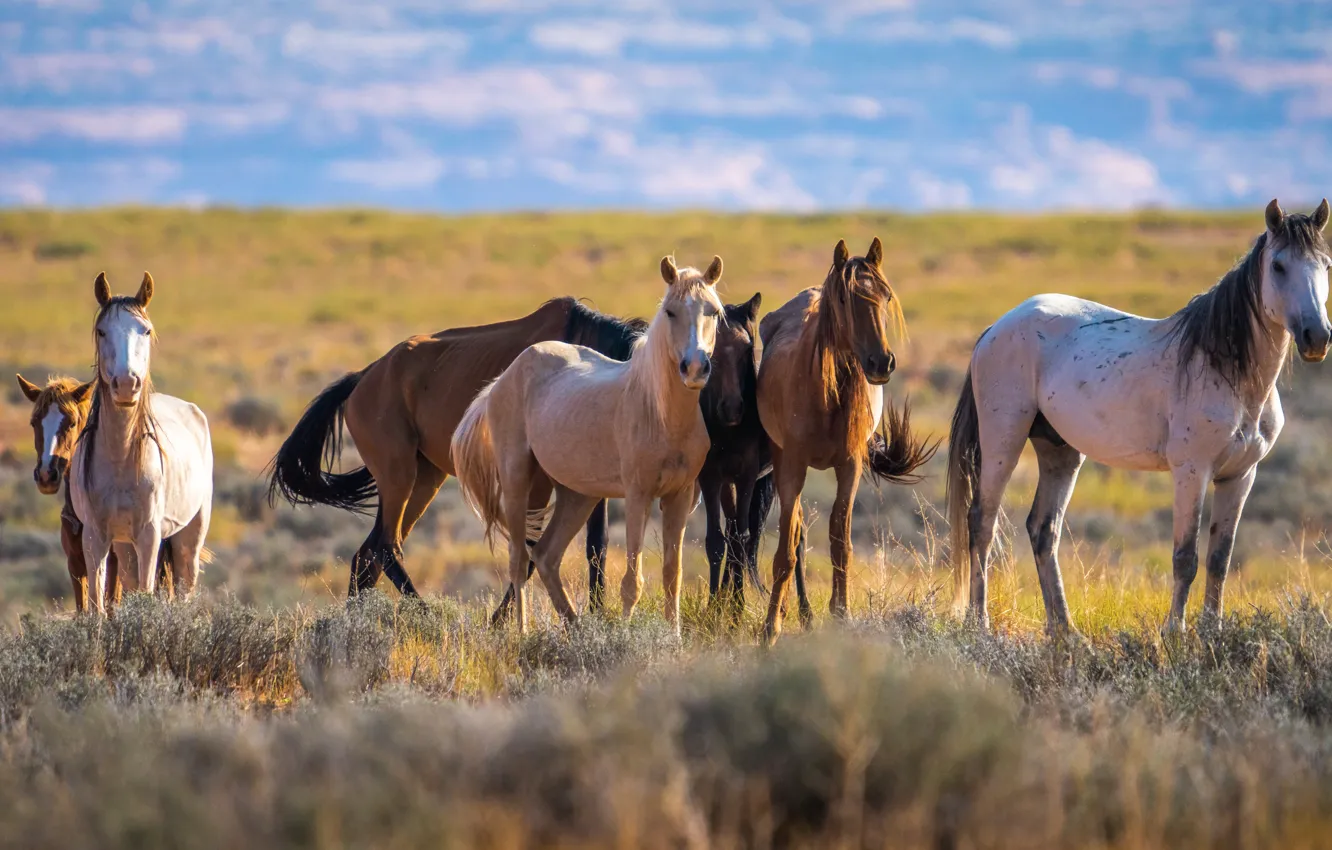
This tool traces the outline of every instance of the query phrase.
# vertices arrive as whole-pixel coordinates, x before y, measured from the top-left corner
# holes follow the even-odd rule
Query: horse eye
[[[101,329],[97,329],[97,334],[99,338],[104,338],[105,336],[105,331]]]
[[[670,309],[666,309],[664,312],[669,319],[676,319],[676,313]]]
[[[1278,260],[1273,262],[1273,269],[1275,273],[1280,274],[1285,274],[1285,268],[1283,264]]]

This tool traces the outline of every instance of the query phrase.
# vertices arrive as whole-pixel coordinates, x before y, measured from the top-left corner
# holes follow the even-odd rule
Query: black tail
[[[954,607],[960,610],[966,606],[969,586],[970,554],[971,543],[970,512],[979,491],[981,456],[977,409],[971,371],[969,367],[954,413],[951,426],[946,494],[947,510],[950,526],[950,552],[953,563],[955,584]]]
[[[343,406],[364,373],[350,373],[327,387],[314,399],[270,463],[269,502],[274,503],[279,495],[293,505],[325,504],[347,510],[370,513],[377,494],[377,486],[365,466],[345,473],[325,472],[324,465],[332,466],[340,455],[344,417]]]
[[[866,471],[877,482],[886,482],[900,484],[914,484],[923,479],[916,471],[932,458],[940,446],[941,438],[931,442],[911,433],[911,407],[908,399],[899,411],[889,403],[886,407],[883,430],[872,435]]]

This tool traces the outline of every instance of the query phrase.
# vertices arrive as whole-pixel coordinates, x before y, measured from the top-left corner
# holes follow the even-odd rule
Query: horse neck
[[[131,408],[123,408],[112,402],[109,389],[100,380],[97,389],[97,422],[93,436],[95,453],[102,460],[118,466],[128,463],[137,463],[147,431],[147,407],[151,395],[147,390],[141,395],[139,403]]]
[[[806,364],[808,389],[801,394],[813,400],[826,419],[829,430],[846,439],[846,453],[863,458],[867,441],[875,426],[870,410],[868,383],[844,341],[840,340],[830,311],[824,310],[821,297],[811,308],[812,315],[803,325],[800,342],[801,355],[799,359]]]
[[[1289,356],[1289,348],[1292,338],[1285,326],[1267,322],[1263,316],[1254,317],[1255,360],[1252,380],[1246,383],[1240,390],[1246,401],[1253,405],[1262,405],[1271,393]]]
[[[686,388],[678,377],[678,369],[671,351],[667,324],[659,315],[649,327],[641,344],[634,352],[629,363],[628,391],[638,397],[647,421],[640,424],[646,427],[657,427],[672,435],[696,426],[701,416],[699,392]]]

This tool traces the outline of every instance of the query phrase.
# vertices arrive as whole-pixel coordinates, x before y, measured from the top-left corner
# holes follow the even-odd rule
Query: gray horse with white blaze
[[[1235,533],[1260,460],[1271,450],[1285,422],[1275,383],[1293,342],[1304,361],[1317,362],[1325,358],[1332,334],[1327,315],[1329,249],[1323,235],[1330,209],[1325,199],[1311,216],[1284,213],[1275,199],[1266,207],[1266,228],[1247,255],[1215,285],[1169,318],[1148,319],[1067,295],[1036,295],[999,319],[978,341],[952,422],[948,479],[948,500],[958,607],[969,601],[970,615],[986,626],[988,560],[1003,492],[1028,439],[1038,455],[1039,483],[1027,525],[1051,634],[1073,631],[1056,555],[1064,514],[1085,457],[1117,468],[1169,471],[1174,479],[1174,587],[1166,628],[1183,630],[1189,589],[1197,571],[1200,522],[1207,484],[1214,485],[1203,616],[1219,618]]]

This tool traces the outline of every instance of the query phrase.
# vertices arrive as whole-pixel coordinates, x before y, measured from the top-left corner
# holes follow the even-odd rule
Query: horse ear
[[[151,300],[154,289],[154,281],[149,273],[145,271],[136,299],[140,307],[146,308]]]
[[[81,406],[89,402],[96,386],[96,380],[93,380],[81,385],[74,390],[72,396],[76,403]]]
[[[762,299],[761,292],[756,292],[752,298],[746,303],[745,308],[750,322],[757,321],[758,314]]]
[[[36,402],[42,391],[41,388],[23,378],[21,374],[16,374],[17,382],[26,398],[31,402]]]
[[[111,300],[111,293],[108,280],[104,271],[99,273],[95,281],[94,287],[95,295],[100,306],[105,306]]]
[[[673,257],[669,256],[662,257],[661,266],[661,274],[663,279],[668,286],[676,283],[678,273]]]
[[[866,261],[867,261],[876,268],[881,269],[883,258],[883,247],[880,240],[876,235],[873,240],[865,256]]]
[[[843,268],[850,257],[850,252],[844,240],[839,240],[834,250],[833,261],[834,268],[839,271]]]
[[[1329,220],[1330,212],[1328,200],[1324,198],[1313,214],[1313,222],[1320,230],[1324,229]]]
[[[1284,214],[1279,205],[1278,201],[1275,197],[1266,207],[1265,216],[1267,229],[1273,232],[1277,231],[1280,227],[1284,219]]]
[[[714,254],[714,258],[704,274],[704,280],[709,285],[715,285],[722,275],[723,267],[722,259]]]

